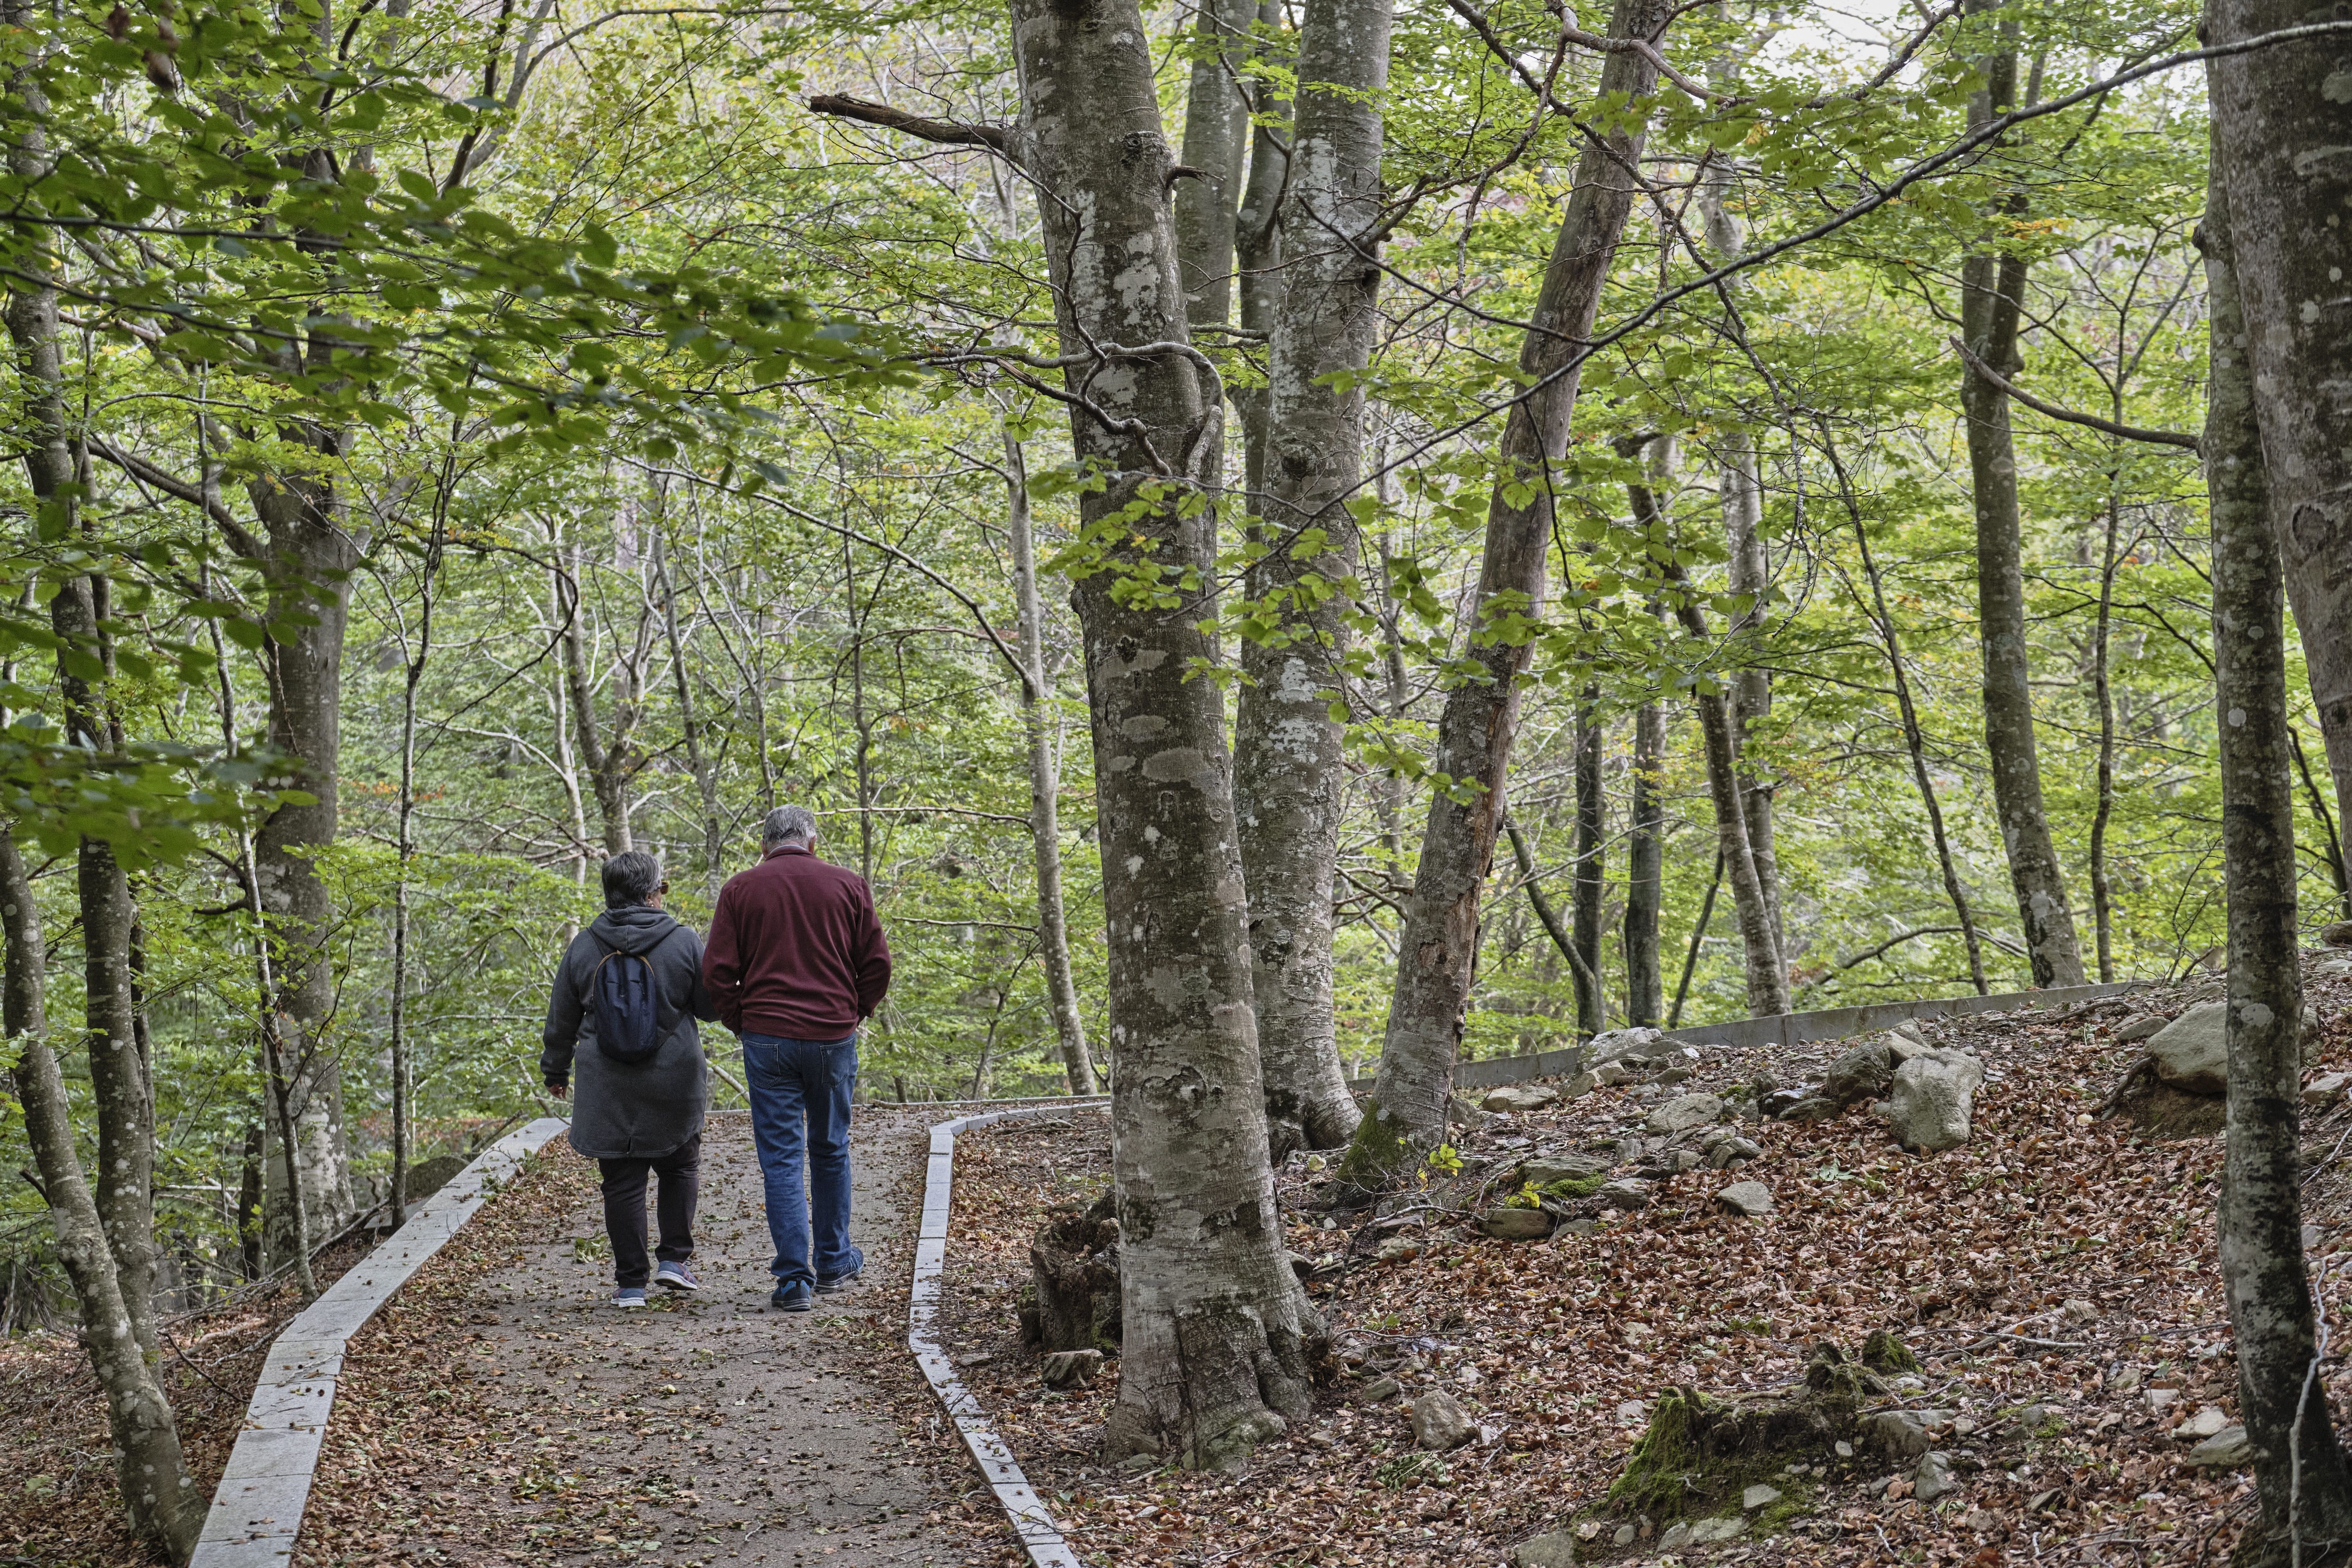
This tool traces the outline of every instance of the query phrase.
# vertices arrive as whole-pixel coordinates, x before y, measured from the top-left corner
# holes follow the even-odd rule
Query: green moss
[[[1545,1195],[1562,1198],[1589,1196],[1599,1190],[1608,1179],[1605,1174],[1597,1173],[1589,1176],[1560,1179],[1546,1184],[1538,1190]]]
[[[1361,1120],[1335,1174],[1340,1186],[1364,1192],[1379,1191],[1414,1163],[1414,1152],[1401,1120],[1392,1119],[1376,1104]]]
[[[1640,1512],[1660,1519],[1676,1517],[1684,1511],[1687,1477],[1700,1463],[1692,1436],[1692,1417],[1704,1407],[1704,1394],[1688,1390],[1669,1392],[1656,1401],[1648,1426],[1630,1455],[1625,1468],[1607,1492],[1607,1501],[1616,1512]]]
[[[1917,1358],[1899,1338],[1890,1331],[1881,1329],[1871,1333],[1863,1345],[1860,1358],[1864,1365],[1881,1373],[1916,1373],[1921,1369]]]

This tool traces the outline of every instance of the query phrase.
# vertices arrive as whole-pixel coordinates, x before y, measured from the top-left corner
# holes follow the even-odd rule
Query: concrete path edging
[[[404,1226],[354,1265],[280,1331],[270,1349],[188,1568],[284,1568],[291,1560],[333,1404],[346,1344],[373,1314],[433,1256],[524,1161],[570,1125],[563,1118],[539,1119],[495,1142],[436,1193],[412,1210]]]
[[[950,1205],[955,1142],[959,1133],[1003,1123],[1079,1110],[1109,1109],[1108,1098],[1066,1100],[1057,1103],[970,1116],[932,1126],[921,1217],[909,1290],[908,1346],[992,1489],[1034,1568],[1086,1568],[1065,1540],[1048,1508],[1028,1481],[1011,1449],[994,1431],[977,1397],[962,1383],[931,1330],[940,1301]]]

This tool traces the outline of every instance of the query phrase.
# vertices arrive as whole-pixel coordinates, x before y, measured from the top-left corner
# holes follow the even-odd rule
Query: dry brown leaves
[[[1979,1051],[1989,1066],[1969,1145],[1933,1157],[1904,1154],[1864,1107],[1830,1123],[1750,1128],[1767,1157],[1735,1172],[1694,1171],[1659,1183],[1651,1206],[1584,1235],[1520,1245],[1476,1237],[1460,1215],[1434,1215],[1417,1258],[1356,1267],[1315,1292],[1333,1332],[1367,1361],[1321,1396],[1316,1426],[1263,1449],[1243,1476],[1126,1475],[1096,1463],[1097,1436],[1117,1382],[1072,1396],[1044,1391],[1013,1324],[1029,1237],[1047,1206],[1099,1190],[1108,1146],[1100,1121],[989,1130],[961,1142],[950,1262],[950,1348],[1087,1560],[1128,1568],[1258,1564],[1502,1564],[1517,1541],[1568,1525],[1601,1499],[1641,1427],[1629,1407],[1676,1384],[1721,1393],[1787,1383],[1816,1339],[1854,1347],[1871,1330],[1892,1326],[1921,1354],[1926,1376],[1908,1396],[1975,1424],[1940,1441],[1963,1459],[1963,1488],[1929,1509],[1868,1458],[1808,1485],[1811,1509],[1769,1540],[1676,1552],[1676,1560],[1791,1563],[2206,1563],[2223,1557],[2252,1506],[2242,1476],[2191,1470],[2171,1429],[2207,1404],[2235,1415],[2234,1372],[2211,1236],[2220,1140],[2146,1141],[2126,1122],[2091,1115],[2143,1047],[2111,1045],[2108,1031],[2133,1010],[2176,1013],[2210,984],[2078,1015],[2001,1015],[1928,1026],[1933,1041]],[[1583,1149],[1633,1129],[1662,1094],[1605,1088],[1557,1111],[1504,1118],[1464,1151],[1496,1172],[1536,1149]],[[1414,1392],[1442,1384],[1494,1436],[1450,1455],[1442,1477],[1398,1475],[1413,1445],[1401,1400],[1359,1405],[1355,1392],[1385,1369]],[[2352,1121],[2341,1109],[2306,1120],[2316,1171],[2307,1197],[2331,1253],[2349,1200],[2333,1163]],[[1769,1068],[1784,1082],[1817,1077],[1841,1042],[1780,1053],[1738,1053],[1664,1095],[1722,1087]],[[1580,1559],[1656,1562],[1655,1521],[1611,1518]],[[1777,1212],[1758,1222],[1724,1214],[1711,1195],[1735,1180],[1763,1180],[1776,1194]],[[1312,1213],[1291,1213],[1290,1246],[1309,1257],[1337,1258],[1351,1238]],[[2331,1064],[2343,1057],[2343,982],[2315,979],[2312,995],[2331,1025]],[[2050,1406],[2058,1429],[2031,1433],[2017,1413],[2030,1403]],[[2322,1285],[2332,1312],[2344,1310],[2347,1288],[2332,1275]],[[2160,1415],[2145,1397],[2150,1384],[2180,1390]],[[2333,1386],[2340,1410],[2352,1396],[2352,1373]]]

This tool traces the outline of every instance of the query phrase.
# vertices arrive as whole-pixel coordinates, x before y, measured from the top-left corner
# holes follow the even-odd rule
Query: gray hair
[[[762,821],[762,847],[796,843],[805,846],[813,843],[818,835],[817,819],[805,806],[785,805],[772,810]]]
[[[618,910],[645,904],[652,895],[666,886],[660,863],[653,855],[639,851],[627,851],[608,858],[602,867],[602,885],[608,909]]]

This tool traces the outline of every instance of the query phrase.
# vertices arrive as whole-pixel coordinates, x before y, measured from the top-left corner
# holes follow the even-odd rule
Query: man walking
[[[649,1172],[658,1178],[659,1268],[653,1279],[673,1291],[693,1291],[698,1285],[688,1266],[698,1188],[698,1144],[708,1102],[708,1071],[696,1021],[718,1016],[701,983],[701,945],[693,932],[660,909],[667,887],[655,857],[633,850],[608,858],[601,873],[607,910],[572,941],[556,974],[542,1037],[541,1075],[549,1093],[564,1098],[576,1068],[579,1081],[569,1139],[580,1154],[597,1160],[616,1278],[615,1307],[645,1308],[649,1268],[646,1194]]]
[[[816,818],[805,808],[783,805],[763,819],[763,860],[724,885],[715,909],[702,976],[720,1020],[741,1037],[774,1256],[772,1307],[787,1311],[808,1311],[814,1294],[832,1294],[856,1279],[865,1259],[848,1239],[851,1196],[849,1128],[857,1027],[878,1005],[888,987],[892,961],[865,879],[815,857]]]

